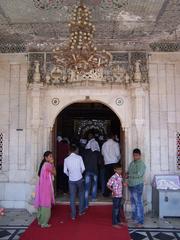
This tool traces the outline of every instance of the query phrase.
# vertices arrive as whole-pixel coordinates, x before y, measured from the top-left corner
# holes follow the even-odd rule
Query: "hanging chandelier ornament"
[[[92,18],[91,13],[87,7],[81,1],[79,5],[75,7],[73,11],[71,20],[69,24],[70,37],[68,46],[64,48],[57,47],[53,50],[54,54],[55,66],[59,69],[63,67],[74,71],[78,74],[83,74],[90,71],[90,70],[104,67],[108,66],[111,59],[111,54],[105,50],[101,51],[98,51],[93,42],[93,35],[95,31],[95,26],[91,23],[90,19]]]

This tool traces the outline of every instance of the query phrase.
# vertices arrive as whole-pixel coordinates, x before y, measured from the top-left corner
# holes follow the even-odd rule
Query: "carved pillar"
[[[146,105],[145,96],[147,93],[146,88],[147,90],[147,85],[145,84],[143,85],[139,83],[133,83],[132,85],[131,83],[132,102],[133,120],[132,118],[133,134],[133,147],[137,147],[141,149],[143,153],[144,145],[144,133],[145,115],[145,109]]]
[[[40,65],[39,61],[35,61],[34,64],[35,70],[34,68],[33,81],[35,83],[40,83],[41,78],[40,71]]]
[[[124,127],[123,130],[124,130],[125,150],[125,167],[124,165],[125,169],[125,172],[127,172],[129,163],[130,163],[130,155],[129,157],[130,151],[130,147],[131,149],[130,142],[130,135],[129,137],[130,132],[128,127]],[[130,210],[130,205],[129,194],[128,189],[126,186],[124,189],[124,193],[123,193],[125,201],[124,207],[125,211],[129,212]]]
[[[51,141],[52,143],[51,138],[52,140],[52,127],[46,126],[44,126],[43,129],[43,152],[47,151],[48,150],[52,150],[52,146],[50,145],[52,145]]]
[[[35,61],[34,63],[34,67],[33,82],[30,86],[31,94],[31,103],[30,101],[31,107],[31,112],[30,114],[31,118],[30,125],[31,123],[32,135],[32,158],[34,163],[32,171],[33,169],[34,176],[36,175],[38,159],[39,156],[38,151],[39,144],[40,126],[40,91],[43,86],[43,85],[41,82],[40,65],[38,61]]]
[[[148,84],[136,83],[132,83],[131,86],[132,106],[132,151],[134,147],[135,148],[139,148],[141,150],[142,154],[142,158],[145,162],[148,167],[148,163],[147,161],[149,157],[149,150],[146,145],[147,139],[145,138],[149,137],[149,133],[146,131],[150,131],[149,130],[147,126],[149,126],[149,120],[146,115],[147,109],[149,109],[148,96]],[[147,196],[146,191],[145,189],[144,192],[144,205],[145,211],[146,213],[149,209],[147,202]],[[148,183],[145,183],[145,188],[146,190],[146,184]],[[148,172],[147,170],[146,173]]]
[[[41,157],[39,154],[39,144],[42,140],[43,139],[39,139],[40,133],[40,106],[41,108],[40,99],[40,92],[43,85],[41,84],[43,83],[33,83],[31,86],[31,111],[29,115],[31,116],[31,122],[30,120],[31,128],[31,151],[32,165],[33,177],[33,181],[37,179],[36,178],[37,166]]]
[[[30,140],[28,142],[29,146],[27,146],[27,148],[30,154],[29,160],[30,162],[29,167],[31,171],[31,178],[30,182],[31,188],[31,193],[27,197],[27,207],[26,205],[27,210],[31,213],[35,211],[33,205],[32,192],[33,193],[35,189],[35,185],[37,181],[37,172],[40,161],[42,157],[42,152],[41,145],[43,141],[43,139],[40,131],[42,130],[40,117],[41,113],[41,89],[43,86],[43,84],[34,82],[29,87],[29,97],[28,114],[29,132],[29,136]]]
[[[39,68],[39,62],[37,61],[36,60],[34,64],[35,66],[33,77],[33,83],[29,85],[30,100],[29,103],[29,114],[28,114],[30,118],[29,121],[31,132],[31,161],[32,176],[31,183],[34,184],[35,184],[36,181],[37,165],[39,155],[38,154],[39,135],[40,121],[40,91],[43,85],[40,81],[41,78]]]

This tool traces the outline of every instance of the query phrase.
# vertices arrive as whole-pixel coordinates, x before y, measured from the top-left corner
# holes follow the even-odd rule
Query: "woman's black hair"
[[[47,157],[51,154],[53,153],[50,151],[46,151],[43,156],[43,159],[40,164],[38,172],[38,176],[40,177],[41,170],[43,166],[43,165],[46,161],[46,157]]]

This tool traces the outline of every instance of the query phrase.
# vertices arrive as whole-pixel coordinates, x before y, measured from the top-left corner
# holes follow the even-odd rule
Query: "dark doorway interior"
[[[68,138],[71,142],[78,143],[81,137],[87,138],[89,132],[93,132],[97,139],[101,136],[103,140],[99,141],[100,147],[106,138],[108,133],[112,132],[116,134],[119,140],[121,148],[121,159],[122,165],[124,162],[124,133],[122,130],[120,121],[116,114],[109,108],[105,105],[97,102],[89,102],[87,103],[76,103],[72,104],[67,107],[62,111],[60,113],[57,117],[54,128],[55,129],[54,134],[55,139],[54,140],[54,150],[55,156],[57,152],[56,150],[57,144],[56,142],[57,136]]]
[[[89,131],[94,131],[95,135],[101,134],[105,134],[105,135],[110,131],[112,131],[117,134],[118,138],[120,135],[120,128],[121,128],[119,119],[116,115],[111,109],[104,105],[100,103],[74,103],[66,108],[58,115],[57,120],[57,134],[61,134],[59,135],[71,139],[75,138],[81,135],[85,135],[86,136]]]

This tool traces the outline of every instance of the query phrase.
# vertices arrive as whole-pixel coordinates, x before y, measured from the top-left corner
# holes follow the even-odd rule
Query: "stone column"
[[[41,150],[40,147],[40,142],[43,141],[40,132],[41,127],[39,126],[41,125],[40,118],[40,111],[41,103],[40,105],[41,93],[41,89],[43,85],[42,83],[33,83],[29,88],[30,98],[30,102],[28,103],[32,106],[29,106],[29,112],[28,114],[30,118],[29,120],[30,128],[30,135],[31,139],[29,149],[30,147],[30,159],[31,163],[29,168],[30,168],[32,173],[31,175],[30,184],[31,188],[31,192],[27,198],[27,205],[26,207],[29,212],[34,212],[35,210],[32,203],[33,201],[33,194],[37,180],[37,172],[40,160],[41,160],[42,156]]]
[[[147,148],[146,143],[146,138],[149,137],[149,130],[148,128],[149,124],[149,120],[146,115],[147,109],[149,109],[148,94],[148,84],[144,83],[145,84],[139,83],[132,83],[131,86],[132,107],[132,146],[131,153],[134,148],[138,148],[141,150],[142,154],[142,158],[145,162],[145,164],[148,158],[149,160],[149,148]],[[145,183],[144,198],[144,209],[146,213],[149,209],[147,202],[146,185],[148,183]]]
[[[46,126],[44,126],[43,129],[43,139],[44,137],[43,142],[43,151],[52,150],[52,146],[51,146],[52,144],[52,140],[51,142],[52,136],[51,138],[52,132],[52,127]]]
[[[41,90],[42,86],[43,88],[43,83],[41,82],[40,65],[38,61],[35,61],[34,64],[33,84],[31,86],[31,102],[32,106],[31,113],[31,118],[32,138],[32,155],[34,163],[33,168],[33,173],[35,174],[37,170],[38,160],[41,156],[39,154],[39,147],[40,141],[42,141],[43,140],[38,138],[40,138],[40,129],[41,125],[40,118],[40,110],[41,104],[40,105]]]
[[[147,105],[145,96],[148,92],[147,91],[147,84],[133,83],[131,86],[132,105],[133,119],[132,117],[133,136],[132,143],[133,147],[137,147],[144,151],[144,138],[145,120],[145,108],[148,107],[149,109],[149,105]]]
[[[41,123],[40,119],[41,111],[40,113],[41,107],[41,89],[43,86],[42,82],[41,84],[37,79],[29,87],[30,102],[28,103],[32,106],[29,106],[29,111],[28,115],[30,119],[29,120],[31,136],[31,146],[29,146],[31,150],[30,152],[31,158],[30,156],[31,162],[30,168],[32,172],[32,176],[30,182],[32,193],[34,192],[36,181],[37,183],[37,172],[40,161],[41,157],[42,159],[41,142],[43,141],[42,137],[40,133],[41,127]],[[30,212],[34,212],[35,210],[32,204],[32,194],[31,196],[27,196],[27,210]]]
[[[129,163],[130,163],[131,159],[131,152],[130,154],[131,145],[130,138],[131,140],[130,132],[130,128],[128,127],[124,127],[123,129],[125,133],[124,132],[125,142],[125,160],[126,158],[125,165],[125,172],[127,172]],[[131,209],[129,197],[129,192],[127,187],[125,187],[124,190],[124,195],[123,193],[125,200],[124,209],[126,212],[130,212]]]
[[[31,127],[32,131],[31,135],[32,139],[32,154],[31,154],[33,161],[33,169],[34,174],[36,174],[37,168],[37,163],[39,162],[39,158],[41,157],[38,150],[39,148],[39,143],[44,139],[39,139],[40,132],[40,105],[41,107],[40,100],[40,91],[42,87],[42,84],[40,83],[35,83],[32,85],[31,92],[31,105],[32,103],[31,114],[32,118],[31,119]]]

